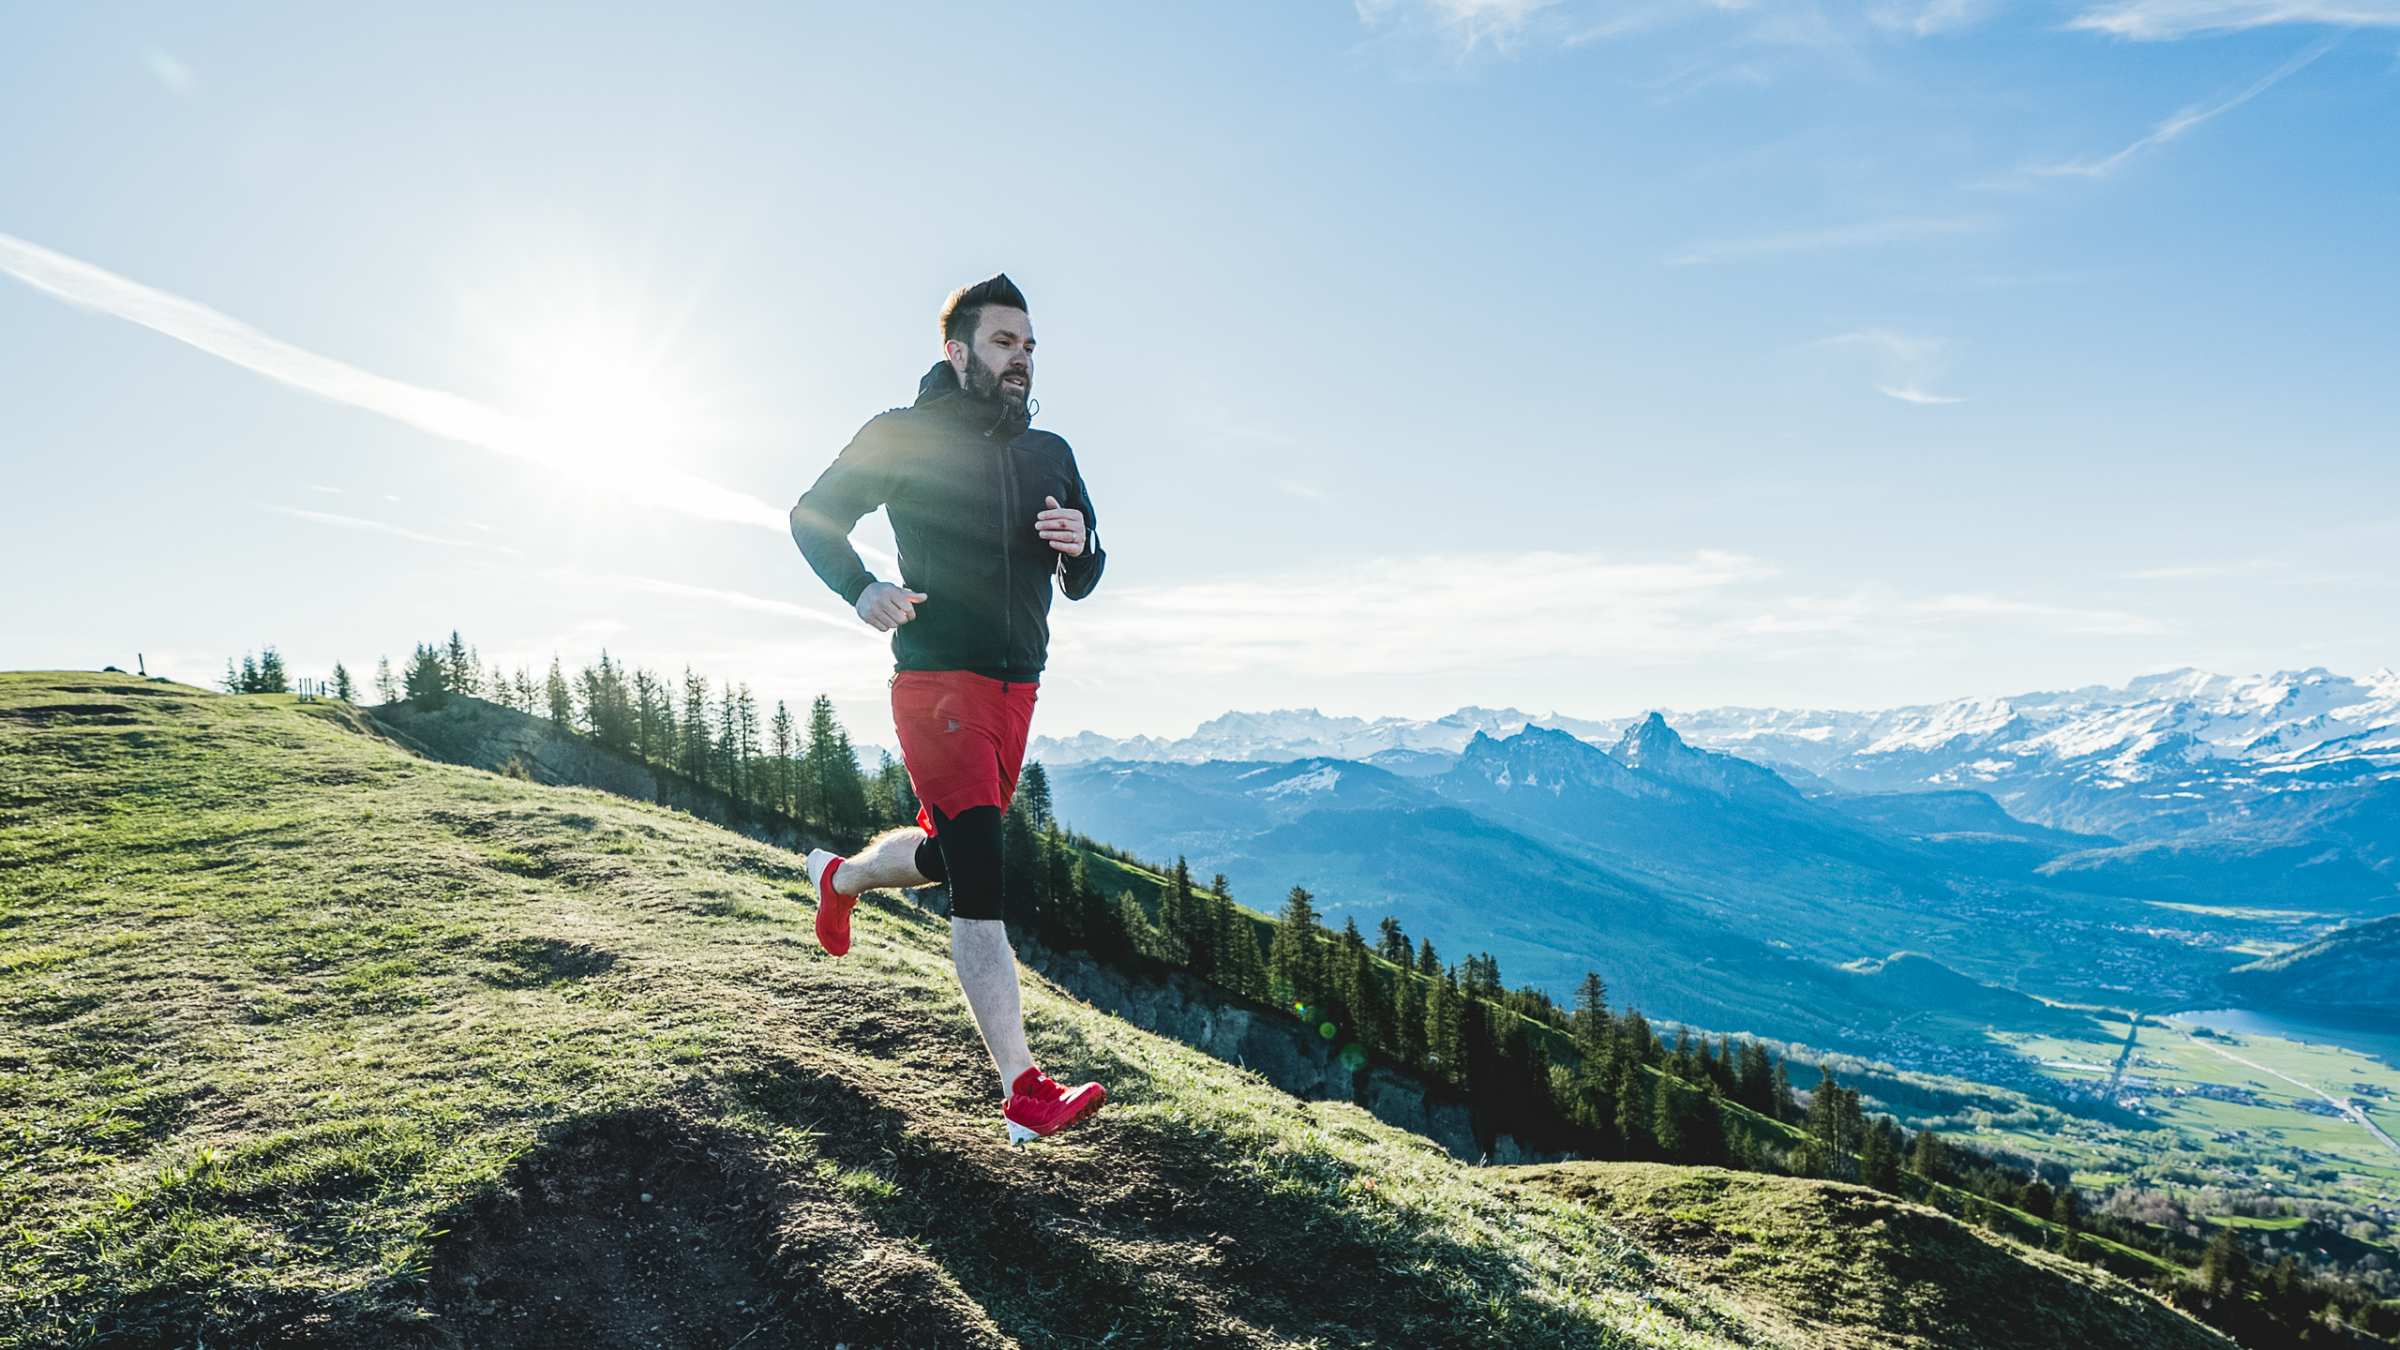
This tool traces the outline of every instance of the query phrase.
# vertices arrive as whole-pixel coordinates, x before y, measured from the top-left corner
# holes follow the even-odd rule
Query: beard
[[[962,392],[968,397],[988,406],[997,426],[1020,432],[1029,424],[1030,416],[1027,407],[1030,390],[1030,373],[1025,373],[1026,385],[1023,389],[1002,385],[1003,372],[985,363],[971,350]]]

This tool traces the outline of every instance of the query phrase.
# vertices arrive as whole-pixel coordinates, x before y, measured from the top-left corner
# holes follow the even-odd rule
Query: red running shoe
[[[1011,1145],[1021,1145],[1037,1137],[1049,1135],[1090,1114],[1106,1100],[1106,1088],[1095,1082],[1083,1083],[1070,1090],[1063,1087],[1034,1066],[1020,1075],[1012,1086],[1012,1094],[1002,1111]]]
[[[836,870],[845,859],[826,850],[818,849],[807,855],[806,867],[818,899],[815,920],[816,935],[824,949],[833,956],[842,956],[850,949],[850,920],[856,897],[839,893],[832,885]]]

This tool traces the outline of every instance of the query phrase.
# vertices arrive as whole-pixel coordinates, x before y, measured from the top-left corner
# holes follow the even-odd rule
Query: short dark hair
[[[1029,306],[1022,292],[1012,280],[1003,273],[951,292],[940,313],[940,328],[944,342],[955,340],[972,347],[976,336],[982,310],[993,305],[1029,311]]]

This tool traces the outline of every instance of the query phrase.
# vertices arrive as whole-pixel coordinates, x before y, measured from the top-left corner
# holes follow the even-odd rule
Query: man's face
[[[1013,409],[1022,408],[1031,392],[1035,341],[1028,316],[1024,310],[988,305],[979,313],[977,338],[970,348],[954,341],[948,345],[951,361],[965,391],[977,397],[996,400]]]

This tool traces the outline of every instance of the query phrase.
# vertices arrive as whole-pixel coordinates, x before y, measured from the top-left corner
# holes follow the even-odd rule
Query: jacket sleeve
[[[1062,589],[1069,600],[1080,600],[1089,595],[1097,585],[1106,563],[1106,555],[1100,544],[1096,514],[1087,488],[1075,463],[1072,450],[1066,450],[1068,474],[1075,500],[1069,503],[1084,514],[1087,529],[1086,548],[1082,554],[1074,557],[1061,556],[1059,564]]]
[[[868,421],[791,509],[790,528],[796,544],[816,575],[853,607],[862,591],[875,581],[847,536],[860,518],[888,501],[896,478],[896,452],[886,413]]]

